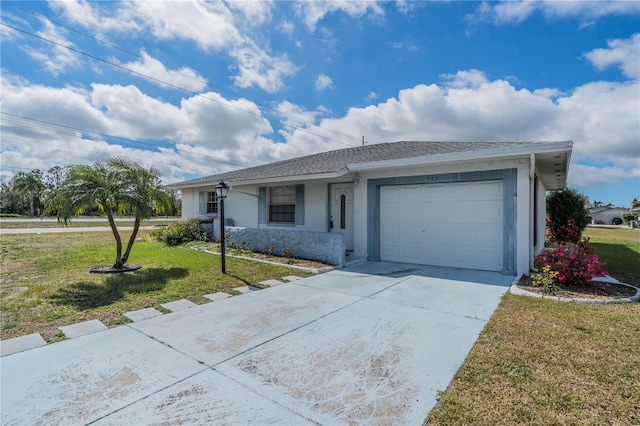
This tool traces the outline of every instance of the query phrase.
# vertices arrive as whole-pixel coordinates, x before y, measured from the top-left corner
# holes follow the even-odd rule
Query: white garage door
[[[503,198],[501,181],[483,181],[479,182],[440,184],[388,186],[381,187],[380,202],[380,250],[382,260],[495,271],[503,271]]]

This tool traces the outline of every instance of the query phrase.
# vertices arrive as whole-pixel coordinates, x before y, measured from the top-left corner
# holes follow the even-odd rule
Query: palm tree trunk
[[[139,229],[140,223],[141,222],[140,217],[136,215],[134,223],[134,228],[132,233],[129,239],[125,253],[123,257],[122,258],[122,264],[126,264],[132,247],[134,243]]]
[[[115,223],[112,212],[110,210],[106,210],[108,220],[116,241],[116,259],[112,269],[122,269],[124,265],[122,258],[122,241],[116,226]]]
[[[31,193],[30,196],[30,216],[33,217],[35,216],[35,197],[33,193]]]

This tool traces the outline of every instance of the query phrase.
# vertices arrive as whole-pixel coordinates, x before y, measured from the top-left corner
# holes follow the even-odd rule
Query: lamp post
[[[216,187],[215,186],[216,195],[219,201],[220,232],[221,236],[220,238],[221,244],[221,267],[222,273],[226,274],[225,249],[225,245],[224,204],[224,199],[226,198],[228,191],[228,187],[222,179]]]

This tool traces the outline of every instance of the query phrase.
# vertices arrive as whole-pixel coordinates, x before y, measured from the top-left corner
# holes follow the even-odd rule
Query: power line
[[[1,114],[23,119],[45,124],[56,126],[73,130],[87,134],[92,134],[100,136],[105,139],[111,139],[120,140],[131,144],[135,144],[149,146],[154,148],[158,148],[158,146],[149,142],[138,141],[79,128],[37,119],[0,111]],[[43,130],[49,132],[63,135],[76,137],[82,140],[86,140],[75,133],[74,133],[58,129],[54,129],[21,122],[17,121],[0,118],[0,121],[26,128],[29,128],[37,130]],[[208,158],[218,163],[226,164],[234,166],[249,167],[250,165],[236,161],[220,159],[211,155],[203,154],[197,154],[185,152],[181,152],[181,154],[192,154],[204,158]],[[52,146],[60,146],[46,143],[45,144]]]
[[[198,96],[208,100],[222,105],[271,122],[279,125],[306,133],[320,138],[351,147],[354,145],[312,132],[306,129],[283,122],[273,118],[269,118],[268,116],[252,112],[209,97],[197,92],[176,85],[134,70],[127,67],[99,57],[89,53],[33,33],[8,24],[4,22],[0,22],[3,26],[55,45],[104,63],[142,77],[156,82],[163,85],[188,93],[194,96]],[[325,130],[315,124],[315,127]]]
[[[38,141],[38,145],[44,145],[56,148],[61,148],[65,151],[74,151],[83,153],[87,153],[87,151],[83,149],[76,148],[70,147],[66,145],[60,145],[48,142],[44,142]],[[0,170],[5,169],[14,169],[33,170],[33,168],[29,168],[14,166],[8,166],[0,162]],[[181,154],[187,157],[191,156],[196,157],[199,159],[203,157],[207,157],[207,155],[200,154],[194,153],[186,152]],[[12,141],[19,143],[28,143],[32,141],[21,139],[3,137],[3,140],[7,140]],[[226,160],[215,160],[219,163],[227,163]],[[167,166],[171,166],[171,163],[161,163]],[[216,173],[214,168],[211,172]],[[85,140],[87,139],[78,138],[81,140]],[[154,163],[157,164],[158,162]]]
[[[44,19],[53,24],[93,40],[97,42],[120,51],[127,54],[142,60],[145,60],[145,58],[133,52],[127,50],[115,44],[98,38],[86,33],[73,28],[61,23],[52,20],[48,17],[39,13],[29,10],[10,2],[5,2],[5,4],[35,16],[39,18]],[[216,88],[217,90],[224,91],[235,96],[240,97],[238,94],[218,86],[210,86],[207,81],[199,79],[179,71],[173,71],[187,78],[188,78],[201,83],[208,87]],[[149,60],[149,62],[162,66],[164,65],[157,61]],[[176,63],[178,62],[172,59],[172,62]]]

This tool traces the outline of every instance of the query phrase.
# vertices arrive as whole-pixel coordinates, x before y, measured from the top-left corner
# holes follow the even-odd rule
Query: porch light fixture
[[[228,187],[224,181],[220,180],[219,184],[215,188],[216,195],[219,201],[220,230],[220,234],[221,261],[221,269],[223,274],[226,274],[225,247],[225,237],[224,200],[227,196],[228,192]]]
[[[354,176],[354,180],[353,181],[355,185],[358,185],[360,181],[360,177],[359,174],[355,174]]]

